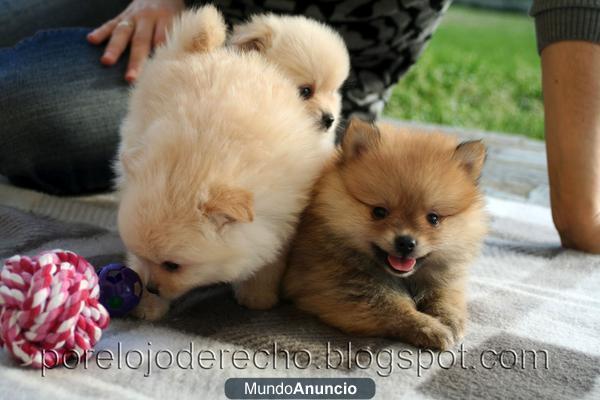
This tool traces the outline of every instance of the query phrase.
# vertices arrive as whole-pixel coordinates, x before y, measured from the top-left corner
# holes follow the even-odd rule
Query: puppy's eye
[[[313,95],[313,89],[311,86],[307,85],[303,86],[302,85],[299,89],[299,93],[301,97],[305,100],[306,100],[310,99]]]
[[[440,221],[440,218],[438,214],[434,213],[429,213],[426,218],[427,218],[427,220],[432,226],[436,226],[439,225]]]
[[[166,261],[162,263],[162,267],[167,271],[171,272],[175,271],[179,269],[180,265],[176,263],[168,261]]]
[[[372,215],[374,219],[379,220],[386,218],[389,214],[389,210],[383,207],[374,207],[372,210]]]

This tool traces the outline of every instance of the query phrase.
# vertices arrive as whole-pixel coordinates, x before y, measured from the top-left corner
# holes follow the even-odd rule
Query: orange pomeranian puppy
[[[289,264],[283,283],[284,295],[293,300],[298,307],[347,332],[360,335],[394,337],[416,346],[446,349],[463,335],[467,313],[465,295],[468,267],[479,252],[486,229],[483,199],[477,185],[485,157],[485,147],[479,140],[458,144],[454,138],[440,134],[417,134],[386,125],[372,125],[353,119],[347,129],[339,155],[327,168],[316,185],[311,203],[304,212],[290,253]]]

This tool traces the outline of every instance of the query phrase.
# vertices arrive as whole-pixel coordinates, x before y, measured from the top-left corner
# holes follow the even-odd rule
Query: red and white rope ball
[[[81,359],[88,355],[101,336],[102,330],[108,326],[109,320],[108,312],[99,302],[99,291],[98,278],[92,266],[82,257],[72,252],[60,250],[54,250],[32,258],[16,255],[6,260],[0,274],[0,345],[26,366],[40,368],[42,364],[42,356],[45,355],[44,366],[51,367],[63,363],[65,358],[79,355]]]

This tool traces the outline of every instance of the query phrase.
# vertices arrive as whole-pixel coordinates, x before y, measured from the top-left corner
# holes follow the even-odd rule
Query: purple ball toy
[[[100,302],[108,311],[111,317],[123,317],[137,306],[140,300],[142,293],[142,283],[140,277],[136,272],[122,264],[114,263],[103,267],[98,271],[100,290]]]

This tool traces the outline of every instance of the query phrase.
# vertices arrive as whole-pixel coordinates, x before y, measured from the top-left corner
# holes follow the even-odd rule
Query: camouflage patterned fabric
[[[374,119],[381,115],[385,104],[391,93],[391,89],[416,61],[452,0],[382,0],[378,1],[356,0],[339,0],[312,2],[300,2],[285,0],[218,0],[213,2],[225,15],[229,23],[241,22],[256,13],[271,12],[279,14],[288,14],[303,15],[325,22],[335,28],[343,37],[349,49],[352,67],[351,75],[343,89],[343,112],[345,117],[354,114],[366,119]]]

